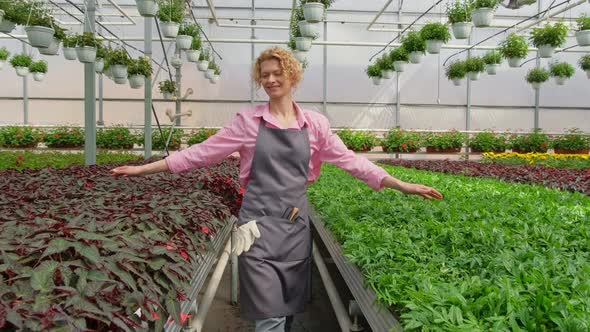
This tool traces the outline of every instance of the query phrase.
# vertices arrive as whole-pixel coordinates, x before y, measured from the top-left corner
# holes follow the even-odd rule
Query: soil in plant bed
[[[485,151],[477,149],[471,148],[470,147],[470,152],[473,153],[479,153],[490,152],[498,154],[500,153],[504,153],[505,151],[505,149],[501,150]]]
[[[434,147],[427,146],[426,148],[426,152],[429,153],[457,153],[461,151],[461,148],[454,148],[438,149]]]
[[[403,151],[396,149],[388,149],[385,147],[383,147],[383,151],[389,153],[415,153],[419,150],[417,149],[412,149],[407,151]]]
[[[33,142],[35,143],[31,143],[22,145],[0,145],[2,148],[13,149],[23,149],[36,148],[38,143],[37,142]]]
[[[588,154],[590,153],[590,149],[569,150],[565,149],[560,149],[556,148],[555,150],[554,148],[554,153],[559,154]]]

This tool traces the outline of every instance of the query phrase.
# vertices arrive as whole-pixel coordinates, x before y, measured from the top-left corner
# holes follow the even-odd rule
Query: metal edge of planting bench
[[[359,306],[366,320],[374,332],[380,332],[393,331],[398,332],[403,330],[401,325],[389,310],[378,305],[376,301],[376,294],[370,289],[364,287],[363,283],[364,277],[358,268],[347,260],[343,255],[340,245],[326,228],[316,212],[312,212],[311,215],[312,222],[322,241],[326,247],[341,275]]]
[[[216,260],[227,241],[231,233],[232,227],[237,220],[236,216],[231,216],[229,220],[221,230],[213,241],[213,247],[214,249],[205,255],[201,267],[197,271],[195,276],[191,282],[191,288],[187,296],[187,300],[181,303],[181,313],[189,313],[191,309],[191,303],[196,300],[196,298],[205,282],[212,267],[213,267]],[[164,331],[169,332],[178,332],[183,328],[174,322],[166,325]],[[168,320],[172,319],[171,315]]]

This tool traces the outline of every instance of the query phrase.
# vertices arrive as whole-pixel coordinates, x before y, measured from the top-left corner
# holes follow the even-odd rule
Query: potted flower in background
[[[165,80],[160,82],[159,83],[159,90],[163,95],[164,99],[169,100],[173,98],[174,95],[175,97],[176,91],[176,83],[173,81],[169,80]]]
[[[424,25],[420,31],[421,37],[425,40],[426,44],[426,49],[428,53],[433,54],[438,54],[443,44],[448,42],[450,38],[450,33],[446,25],[438,22],[431,22]]]
[[[573,66],[566,62],[557,62],[559,63],[554,63],[550,65],[550,73],[555,79],[556,85],[564,85],[567,80],[573,76],[575,70]]]
[[[41,61],[34,62],[30,65],[29,69],[32,74],[35,81],[43,81],[46,73],[47,73],[48,69],[48,65],[46,61],[40,60]]]
[[[187,56],[187,60],[190,62],[197,62],[199,58],[202,45],[202,42],[199,34],[196,34],[198,35],[192,37],[191,45],[190,49],[185,51],[185,52]]]
[[[208,63],[208,68],[205,72],[205,77],[208,79],[212,79],[213,76],[216,68],[217,68],[216,64],[214,60],[213,60]]]
[[[212,78],[210,79],[210,83],[215,84],[219,81],[221,72],[221,70],[218,65],[217,68],[215,68],[214,74]]]
[[[389,153],[414,153],[420,149],[422,140],[420,134],[415,132],[404,130],[398,127],[393,128],[389,131],[381,142],[381,145],[384,152]]]
[[[108,53],[112,50],[108,47],[106,47],[102,46],[99,42],[99,44],[97,44],[97,49],[95,63],[95,72],[99,74],[103,72],[105,63],[105,59],[108,57]]]
[[[128,67],[130,60],[130,58],[126,50],[121,48],[119,48],[112,51],[109,55],[107,60],[113,76],[117,84],[125,84],[127,80],[128,74]]]
[[[495,10],[501,2],[500,0],[475,0],[473,3],[473,9],[471,13],[473,23],[475,27],[486,27],[491,25],[493,20]]]
[[[463,145],[465,141],[465,135],[453,129],[452,131],[440,133],[431,133],[427,135],[425,140],[426,152],[431,153],[455,153],[460,152]]]
[[[467,74],[471,80],[478,80],[480,76],[481,72],[485,71],[485,64],[482,58],[478,57],[470,57],[465,60],[465,69],[467,73]]]
[[[303,6],[298,6],[295,10],[293,18],[293,22],[297,24],[302,36],[310,38],[313,40],[317,39],[319,36],[319,23],[314,23],[308,22],[305,18],[303,12]]]
[[[10,53],[5,47],[1,47],[3,48],[0,48],[0,70],[3,69],[4,65],[10,54]]]
[[[311,48],[312,42],[312,38],[303,36],[301,32],[300,28],[297,22],[293,21],[290,26],[290,30],[291,36],[295,41],[296,49],[300,51],[307,51]]]
[[[145,79],[151,77],[153,70],[149,58],[145,57],[140,57],[137,59],[131,59],[128,68],[128,76],[131,89],[139,89],[144,85]]]
[[[542,83],[546,82],[549,78],[549,71],[548,71],[544,68],[534,68],[530,70],[529,71],[525,77],[526,81],[532,85],[534,89],[538,89],[540,88]]]
[[[159,8],[158,13],[158,17],[163,36],[169,38],[175,38],[178,34],[181,22],[183,21],[185,13],[184,8],[184,0],[160,0],[158,4]]]
[[[194,37],[199,35],[200,30],[198,25],[190,23],[183,23],[180,27],[178,33],[176,37],[176,43],[178,48],[182,50],[186,50],[190,49]]]
[[[377,139],[375,135],[369,131],[354,131],[349,128],[347,128],[337,132],[337,134],[347,148],[353,151],[360,151],[364,152],[371,151],[376,144],[377,143]]]
[[[141,16],[146,17],[155,17],[158,11],[158,5],[156,1],[157,0],[134,0],[136,1],[137,9]]]
[[[472,9],[471,4],[469,0],[457,0],[447,5],[447,13],[448,21],[451,25],[453,33],[456,39],[465,39],[469,37],[471,33],[472,26],[471,17],[471,13]]]
[[[460,86],[461,84],[462,79],[467,75],[467,69],[466,71],[465,61],[454,61],[447,66],[445,70],[445,73],[448,79],[453,81],[454,86]]]
[[[541,129],[535,129],[532,134],[520,135],[516,135],[511,138],[509,144],[511,147],[513,152],[520,153],[538,152],[545,153],[547,152],[549,145],[549,139],[547,135],[543,133]]]
[[[303,7],[303,14],[306,20],[311,23],[315,23],[319,22],[323,20],[325,15],[325,10],[330,7],[331,3],[335,0],[300,0]]]
[[[208,68],[210,55],[209,57],[209,50],[207,49],[203,49],[200,54],[197,65],[198,70],[203,72],[207,70]]]
[[[77,40],[76,45],[77,45],[76,52],[79,61],[83,63],[91,63],[95,62],[96,58],[97,48],[99,43],[96,39],[94,34],[90,32],[84,32],[80,35],[75,36]]]
[[[590,151],[590,137],[588,134],[581,131],[577,128],[568,129],[566,135],[559,136],[553,139],[550,144],[556,154],[588,154]]]
[[[64,58],[68,60],[76,60],[77,58],[76,49],[77,41],[77,37],[74,35],[67,35],[63,40],[63,48]]]
[[[584,14],[581,16],[576,20],[578,25],[578,30],[575,35],[576,37],[577,42],[579,46],[586,46],[590,45],[590,18],[585,15],[587,14]]]
[[[297,49],[295,40],[292,38],[290,38],[287,44],[287,46],[292,52],[296,59],[301,63],[302,63],[307,60],[306,59],[307,55],[307,51],[301,51]]]
[[[419,31],[412,31],[405,35],[402,39],[402,46],[409,54],[409,58],[410,62],[415,64],[421,62],[421,57],[425,54],[426,48],[426,43]]]
[[[30,7],[30,11],[27,20],[25,29],[30,45],[37,48],[48,48],[53,40],[53,38],[55,31],[53,28],[53,17],[49,16],[49,11],[39,2],[27,2]]]
[[[38,50],[40,54],[52,56],[57,55],[59,48],[60,42],[66,37],[65,32],[66,30],[54,24],[53,27],[55,31],[53,38],[50,44],[47,48],[41,48],[43,47],[38,48]]]
[[[380,58],[376,61],[376,62],[379,68],[381,68],[382,74],[382,78],[386,79],[390,79],[393,77],[394,73],[394,66],[393,61],[390,56],[387,55],[389,54],[385,54]]]
[[[4,14],[2,21],[0,23],[0,32],[4,33],[8,33],[12,32],[17,24],[20,25],[25,25],[27,22],[30,10],[30,6],[29,2],[22,0],[13,0],[11,1],[0,1],[0,10],[3,10]]]
[[[12,57],[10,61],[10,65],[11,64],[13,68],[15,68],[17,75],[23,77],[29,74],[29,68],[33,61],[32,60],[31,56],[27,54],[21,53],[22,54],[17,54]]]
[[[586,54],[579,59],[579,64],[580,68],[586,72],[588,78],[590,79],[590,54]]]
[[[366,69],[367,76],[372,79],[374,85],[380,85],[382,82],[382,73],[381,68],[376,64],[372,64],[374,65],[369,65]]]
[[[560,47],[565,44],[568,29],[562,22],[558,22],[553,25],[549,23],[541,28],[533,28],[530,39],[533,45],[538,48],[539,56],[543,58],[548,58],[552,57],[554,52],[557,47]]]
[[[496,133],[489,131],[484,131],[476,134],[474,136],[469,142],[470,152],[475,153],[492,152],[497,153],[501,153],[505,152],[507,145],[507,141],[505,136],[496,134]]]
[[[500,44],[499,50],[503,57],[507,59],[510,67],[519,67],[523,59],[527,56],[528,52],[528,46],[525,37],[512,33]]]
[[[403,72],[405,68],[405,66],[409,61],[409,54],[406,49],[402,47],[397,47],[399,48],[395,48],[389,53],[389,57],[393,63],[394,69],[397,72]]]
[[[490,75],[496,75],[498,67],[499,67],[502,61],[502,54],[497,51],[493,50],[488,52],[484,55],[483,60],[485,64],[485,68],[486,72]]]

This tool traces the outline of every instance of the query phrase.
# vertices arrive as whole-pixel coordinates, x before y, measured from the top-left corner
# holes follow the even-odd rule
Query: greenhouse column
[[[327,59],[327,46],[325,43],[323,46],[323,111],[326,116],[327,114],[327,64],[328,66]],[[327,41],[327,20],[324,20],[323,25],[324,25],[323,29],[324,37],[324,41]]]
[[[151,129],[152,95],[152,78],[146,75],[144,87],[144,159],[149,159],[152,154]],[[152,46],[152,20],[149,18],[144,18],[144,49],[145,55],[151,62]]]
[[[175,69],[177,70],[175,71],[177,90],[177,97],[175,105],[176,106],[175,113],[177,115],[181,113],[181,101],[182,97],[181,82],[181,73],[182,65]],[[175,53],[179,58],[181,55],[181,51],[177,44],[176,44],[175,49]],[[176,118],[176,122],[175,126],[181,126],[181,118],[182,117],[178,116]]]
[[[540,93],[540,89],[534,89],[535,95],[534,117],[534,128],[535,130],[539,128],[539,109]],[[537,49],[536,56],[536,67],[539,68],[540,66],[540,55],[538,50]],[[539,1],[538,4],[538,13],[541,12],[541,1]],[[548,12],[544,14],[547,16]]]
[[[401,105],[400,96],[400,72],[396,71],[396,101],[395,122],[395,126],[401,128],[400,121],[400,109]],[[403,0],[398,0],[398,9],[397,18],[398,22],[401,22]],[[403,29],[403,26],[401,24],[397,24],[399,29]],[[398,33],[398,37],[399,37],[401,33],[399,31]],[[398,154],[396,154],[396,159],[398,156]]]
[[[98,74],[98,118],[97,125],[102,126],[104,126],[103,113],[103,76],[102,72]],[[102,33],[100,25],[97,29],[98,33]],[[99,14],[98,21],[99,22],[101,22],[101,18]]]
[[[467,89],[466,104],[466,110],[465,114],[466,118],[465,126],[465,130],[468,131],[470,130],[471,105],[471,79],[467,76],[466,83]],[[466,155],[467,159],[469,159],[469,150],[468,146],[469,144],[469,137],[467,140]],[[468,45],[472,45],[472,33],[468,38]],[[470,48],[467,52],[467,58],[471,57],[472,54]]]
[[[24,117],[23,122],[24,124],[28,124],[28,108],[29,104],[28,93],[28,75],[24,75],[26,76],[23,76],[23,107]],[[26,45],[23,41],[22,46],[23,50],[23,54],[27,53]]]
[[[250,84],[250,103],[253,107],[254,104],[255,94],[255,89],[254,84],[252,80],[249,80]],[[252,0],[252,6],[251,13],[252,17],[251,24],[252,26],[256,25],[256,21],[254,20],[255,16],[255,0]],[[256,58],[255,53],[255,45],[252,41],[251,46],[251,62],[253,65]],[[256,39],[255,29],[253,26],[251,29],[251,38],[252,40]]]
[[[95,88],[95,67],[94,63],[84,63],[84,69],[85,113],[85,165],[96,165],[96,116],[95,111],[96,107]],[[95,0],[85,0],[86,8],[84,28],[84,32],[90,32],[94,33],[95,9]]]

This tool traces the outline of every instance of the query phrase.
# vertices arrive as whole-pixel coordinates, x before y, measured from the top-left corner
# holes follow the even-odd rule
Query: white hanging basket
[[[16,73],[18,76],[23,77],[28,75],[29,73],[29,68],[27,67],[15,67]]]
[[[213,75],[213,76],[210,80],[210,81],[212,84],[216,84],[219,81],[220,75]]]
[[[383,80],[381,77],[375,76],[370,78],[372,79],[372,81],[374,85],[381,85],[381,84]]]
[[[4,22],[3,21],[3,17],[4,19],[5,14],[4,10],[1,10],[0,8],[0,23]]]
[[[305,21],[299,21],[298,23],[300,30],[301,34],[303,37],[316,38],[319,36],[319,24],[317,23],[311,23],[304,20]]]
[[[183,50],[187,50],[191,48],[192,41],[193,37],[188,35],[180,35],[176,36],[176,44],[179,49]]]
[[[53,40],[53,38],[55,31],[54,29],[42,26],[29,26],[25,27],[25,31],[30,44],[34,47],[39,48],[37,47],[48,48]]]
[[[205,76],[207,79],[211,79],[214,75],[215,70],[213,69],[207,69],[206,73],[205,71]]]
[[[323,20],[325,8],[323,4],[319,2],[309,2],[303,5],[303,14],[306,21],[311,23],[315,23],[319,22]]]
[[[461,86],[462,82],[462,79],[456,78],[457,79],[452,79],[453,84],[456,86]]]
[[[4,67],[6,62],[5,60],[0,60],[0,69],[1,71]]]
[[[70,60],[76,60],[77,58],[76,50],[75,48],[65,47],[63,48],[63,52],[65,59]]]
[[[102,73],[104,68],[104,59],[102,58],[96,58],[95,63],[95,72],[98,73]]]
[[[418,51],[412,51],[414,52],[410,52],[409,57],[411,63],[416,64],[420,63],[422,61],[423,53]]]
[[[311,38],[303,37],[296,37],[295,40],[297,50],[302,51],[309,51],[309,48],[310,50],[312,44],[312,40]]]
[[[200,60],[202,61],[198,61],[197,66],[198,70],[203,72],[207,70],[208,68],[209,61],[207,60]]]
[[[513,57],[511,58],[507,58],[507,61],[509,65],[509,67],[515,68],[520,67],[520,66],[522,62],[522,58]]]
[[[587,79],[588,77],[590,80],[590,69],[589,69],[585,71],[587,75]]]
[[[117,84],[121,85],[126,84],[128,80],[127,77],[114,77],[114,82]]]
[[[174,95],[170,92],[163,92],[162,94],[164,99],[167,100],[171,100],[173,96]]]
[[[171,60],[171,65],[175,68],[180,68],[182,65],[182,59],[178,56],[174,56]]]
[[[452,30],[453,34],[456,39],[467,39],[470,35],[471,33],[471,29],[473,25],[471,22],[458,22],[452,24]]]
[[[555,83],[558,85],[564,85],[568,79],[567,77],[555,76],[554,77]]]
[[[192,62],[197,62],[200,55],[200,50],[186,50],[187,60],[187,61]]]
[[[405,69],[405,65],[406,67],[407,62],[403,61],[394,61],[393,63],[395,71],[399,73],[399,72],[403,72]]]
[[[531,85],[533,88],[534,89],[538,90],[538,88],[539,90],[542,84],[541,82],[532,82]]]
[[[34,80],[39,82],[43,81],[45,77],[45,73],[35,72],[37,73],[33,73],[33,76]]]
[[[470,80],[474,81],[479,79],[480,78],[480,74],[482,73],[479,72],[468,72],[468,76]]]
[[[486,27],[491,25],[493,20],[494,13],[492,8],[477,8],[479,9],[474,9],[471,14],[472,18],[472,21],[475,27]]]
[[[129,83],[131,88],[134,89],[138,89],[144,86],[145,78],[145,76],[141,75],[133,75],[129,77]]]
[[[175,22],[168,22],[160,21],[160,23],[161,31],[164,37],[169,38],[176,38],[179,30],[180,24]]]
[[[57,55],[59,49],[60,41],[60,40],[54,37],[52,41],[48,47],[46,48],[38,48],[40,54],[46,55],[50,56]]]
[[[542,58],[551,58],[553,55],[555,51],[555,47],[554,47],[550,45],[542,45],[538,47],[539,55]]]
[[[426,40],[426,48],[428,53],[433,54],[439,54],[443,44],[443,41],[439,40]]]
[[[497,69],[498,69],[500,65],[498,64],[487,64],[485,65],[485,69],[487,73],[487,74],[492,75],[496,75],[497,73]]]
[[[95,62],[97,49],[94,47],[85,46],[83,47],[78,47],[76,48],[76,52],[78,59],[81,63],[91,63]]]
[[[393,70],[382,70],[381,72],[383,80],[384,79],[389,79],[393,78],[395,71]]]
[[[137,5],[138,12],[139,12],[141,16],[146,17],[153,17],[157,14],[158,8],[157,2],[154,0],[135,0]]]
[[[590,30],[583,30],[581,31],[577,31],[575,35],[576,37],[577,42],[579,46],[589,46],[590,44]]]
[[[5,33],[9,33],[14,29],[16,25],[14,22],[5,19],[4,18],[2,22],[0,22],[0,32]]]
[[[127,79],[128,74],[127,70],[127,66],[118,64],[116,65],[112,65],[110,66],[112,75],[116,82],[117,79],[121,80],[123,78]],[[123,83],[117,83],[120,84],[124,84],[125,82]]]
[[[295,57],[299,62],[303,62],[304,61],[307,59],[307,51],[292,50]]]

